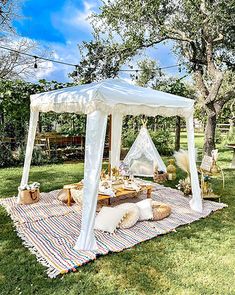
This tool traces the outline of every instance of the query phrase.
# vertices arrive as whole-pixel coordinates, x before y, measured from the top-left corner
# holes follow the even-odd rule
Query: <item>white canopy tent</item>
[[[198,212],[202,212],[202,202],[195,160],[193,115],[194,109],[194,101],[189,99],[146,88],[135,86],[119,79],[109,79],[98,82],[71,87],[44,93],[32,95],[30,108],[31,110],[27,145],[21,185],[27,184],[28,180],[39,112],[49,112],[51,111],[59,113],[67,112],[74,113],[83,113],[87,114],[84,179],[84,198],[83,205],[81,231],[74,249],[83,250],[97,250],[97,245],[93,229],[95,219],[98,188],[102,163],[102,159],[108,114],[112,114],[112,137],[111,166],[115,167],[119,165],[120,150],[121,142],[122,116],[127,114],[132,115],[137,115],[144,114],[148,116],[154,116],[158,115],[167,116],[180,116],[185,118],[186,122],[188,138],[188,145],[192,190],[192,198],[190,201],[191,208]]]

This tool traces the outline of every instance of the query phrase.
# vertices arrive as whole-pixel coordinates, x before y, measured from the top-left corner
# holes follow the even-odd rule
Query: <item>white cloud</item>
[[[82,1],[82,6],[77,5],[71,1],[67,1],[66,4],[61,11],[57,13],[52,15],[52,20],[54,27],[58,29],[65,37],[69,37],[69,39],[77,40],[81,40],[80,33],[84,33],[88,34],[92,32],[92,27],[90,23],[89,16],[97,10],[99,5],[99,1]]]
[[[48,79],[54,71],[55,69],[55,67],[53,63],[49,61],[46,61],[39,64],[37,69],[34,70],[35,76],[36,77],[32,77],[34,78],[29,80],[36,81],[42,79]]]

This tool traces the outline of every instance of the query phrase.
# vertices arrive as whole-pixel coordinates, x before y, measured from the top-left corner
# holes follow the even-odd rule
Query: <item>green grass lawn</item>
[[[226,184],[222,191],[220,179],[215,182],[215,191],[222,195],[222,201],[228,204],[228,208],[215,212],[207,218],[179,228],[176,231],[140,244],[132,248],[119,253],[115,253],[104,256],[82,267],[75,273],[71,273],[57,279],[49,279],[46,275],[45,269],[22,243],[21,239],[17,237],[12,221],[4,209],[0,207],[0,295],[10,295],[19,294],[25,295],[34,294],[47,295],[103,294],[170,294],[175,295],[180,294],[184,295],[219,294],[235,294],[235,228],[234,224],[235,208],[235,171],[225,170]],[[83,178],[83,163],[78,164],[50,165],[39,167],[32,167],[29,180],[41,182],[43,191],[48,191],[59,188],[64,184],[73,182]],[[22,171],[22,168],[11,168],[9,169],[0,169],[0,196],[4,198],[16,194]],[[221,149],[219,165],[224,168],[228,167],[232,157],[231,150]],[[198,148],[202,146],[202,136],[197,134],[196,141]],[[184,145],[187,140],[184,136],[182,140]],[[174,182],[166,185],[175,186]]]

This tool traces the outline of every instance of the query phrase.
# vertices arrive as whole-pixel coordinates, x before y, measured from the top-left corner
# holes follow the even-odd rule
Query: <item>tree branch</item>
[[[194,76],[197,86],[201,93],[204,99],[209,95],[209,91],[203,79],[203,71],[202,67],[197,67],[194,71]]]

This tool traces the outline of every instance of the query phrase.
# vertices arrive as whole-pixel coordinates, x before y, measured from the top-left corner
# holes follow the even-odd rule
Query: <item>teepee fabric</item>
[[[166,167],[154,144],[146,127],[144,125],[140,131],[137,137],[125,158],[124,163],[128,165],[131,171],[134,175],[138,176],[153,177],[155,166],[159,170],[166,172]]]

